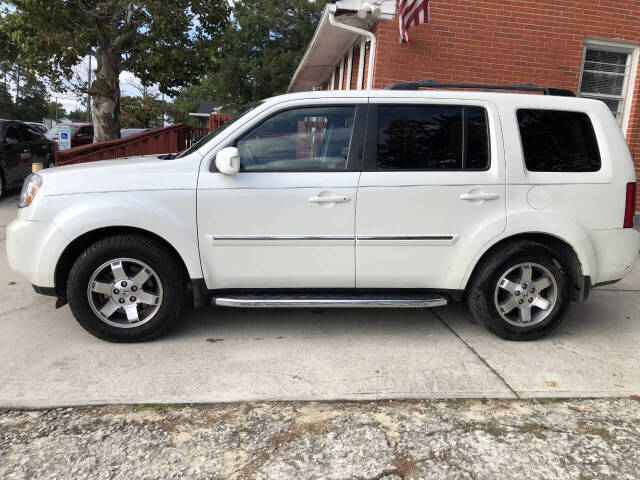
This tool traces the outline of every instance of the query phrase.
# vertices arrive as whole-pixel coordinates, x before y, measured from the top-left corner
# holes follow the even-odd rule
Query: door
[[[3,151],[4,163],[6,168],[7,178],[7,185],[11,188],[20,184],[28,174],[24,172],[23,158],[30,158],[30,153],[25,150],[20,134],[19,129],[17,124],[13,124],[6,127],[5,134],[3,141]]]
[[[496,108],[488,102],[472,102],[461,104],[459,100],[412,99],[412,104],[399,104],[399,99],[378,99],[369,108],[364,166],[359,185],[356,221],[356,267],[358,288],[414,288],[459,289],[471,257],[489,240],[504,230],[506,224],[504,160],[499,119]]]
[[[23,171],[27,172],[27,176],[32,170],[32,163],[36,162],[45,163],[45,157],[47,152],[45,142],[41,134],[32,127],[25,125],[20,125],[18,126],[22,140],[25,154],[21,159]]]
[[[261,114],[231,140],[218,147],[237,146],[240,158],[240,172],[232,177],[212,170],[203,162],[198,185],[198,230],[201,259],[206,282],[209,288],[353,288],[355,284],[355,210],[357,185],[360,168],[366,99],[360,99],[361,105],[355,103],[300,105],[292,102]]]

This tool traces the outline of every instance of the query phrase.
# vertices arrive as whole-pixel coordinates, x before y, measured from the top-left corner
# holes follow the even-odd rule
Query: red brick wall
[[[433,78],[441,81],[507,84],[527,82],[570,89],[577,92],[583,59],[585,39],[591,37],[640,43],[640,0],[601,0],[588,2],[578,0],[431,0],[431,24],[413,27],[409,30],[410,44],[399,44],[398,23],[394,20],[381,20],[374,31],[378,42],[374,75],[374,88],[383,88],[392,82]],[[632,110],[627,136],[640,178],[640,72],[636,79]],[[640,206],[640,188],[638,202]]]
[[[360,42],[356,42],[353,48],[352,74],[351,75],[351,86],[350,86],[352,90],[356,90],[358,87],[357,83],[358,77],[358,68],[360,57],[360,47],[359,49]]]

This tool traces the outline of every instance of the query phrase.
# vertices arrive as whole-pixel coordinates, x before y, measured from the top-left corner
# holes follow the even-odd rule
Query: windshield
[[[238,120],[262,104],[264,102],[260,102],[251,106],[246,110],[234,118],[234,119],[227,122],[222,125],[217,129],[211,132],[187,149],[175,158],[181,158],[189,155],[211,141],[223,131]]]
[[[76,131],[78,127],[66,124],[57,124],[46,132],[46,134],[51,135],[59,135],[60,131],[60,127],[65,126],[70,126],[72,130],[72,133]]]

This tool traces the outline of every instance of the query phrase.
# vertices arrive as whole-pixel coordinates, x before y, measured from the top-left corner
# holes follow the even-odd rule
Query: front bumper
[[[64,249],[69,243],[69,239],[51,222],[18,219],[13,221],[7,226],[6,239],[7,256],[10,267],[17,273],[21,275],[32,284],[44,289],[55,288],[55,270],[57,262]]]

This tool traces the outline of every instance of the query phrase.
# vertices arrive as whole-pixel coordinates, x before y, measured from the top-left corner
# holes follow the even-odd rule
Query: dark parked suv
[[[47,166],[54,162],[55,146],[53,142],[45,137],[37,128],[18,121],[0,120],[0,198],[9,189],[19,187],[32,170],[32,163],[40,162]]]

